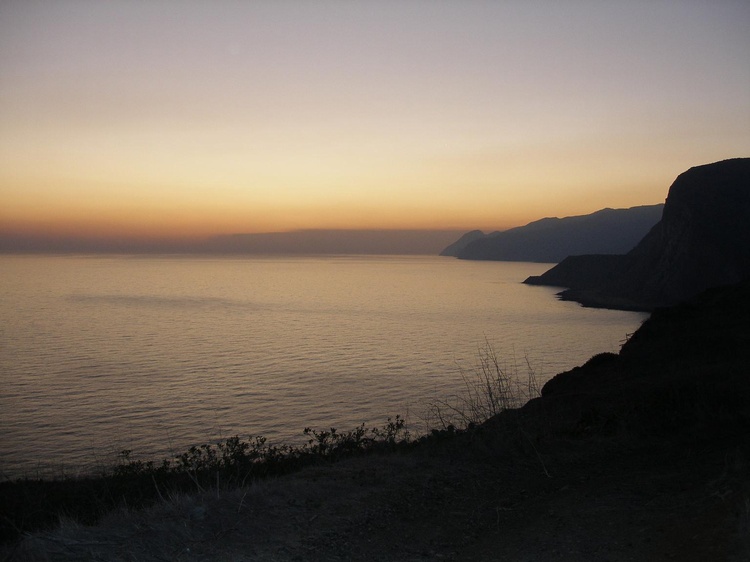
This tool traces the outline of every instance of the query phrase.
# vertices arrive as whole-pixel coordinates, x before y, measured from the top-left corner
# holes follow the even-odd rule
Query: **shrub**
[[[246,441],[236,435],[215,444],[197,445],[174,457],[157,462],[133,458],[133,450],[122,450],[115,466],[99,475],[86,478],[44,481],[24,479],[0,483],[0,542],[12,541],[25,533],[55,526],[63,517],[91,524],[108,512],[122,505],[132,508],[143,507],[185,492],[227,489],[242,486],[255,479],[288,473],[310,464],[410,444],[406,421],[397,415],[379,428],[366,428],[364,424],[350,431],[304,429],[304,433],[309,437],[308,443],[301,447],[269,445],[263,436],[251,436]]]
[[[474,369],[468,373],[462,370],[463,392],[444,399],[433,400],[428,404],[427,421],[428,427],[451,428],[465,429],[482,423],[507,409],[518,408],[533,398],[540,396],[540,389],[537,382],[535,373],[526,357],[526,376],[520,375],[518,366],[515,362],[509,366],[502,365],[491,344],[486,339],[484,345],[478,349],[478,362]]]

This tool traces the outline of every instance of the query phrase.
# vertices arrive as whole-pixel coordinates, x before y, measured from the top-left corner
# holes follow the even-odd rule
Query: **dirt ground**
[[[688,447],[648,445],[629,450],[622,440],[590,438],[555,443],[550,448],[499,455],[477,443],[462,443],[463,436],[452,443],[400,453],[364,457],[308,468],[297,474],[253,484],[244,489],[174,497],[145,511],[115,512],[95,527],[83,527],[66,521],[58,530],[29,537],[5,555],[7,560],[196,561],[334,561],[501,560],[524,561],[557,560],[626,561],[671,560],[687,561],[750,560],[750,447],[733,436]]]

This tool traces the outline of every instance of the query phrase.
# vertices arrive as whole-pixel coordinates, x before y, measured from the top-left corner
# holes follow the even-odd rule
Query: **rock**
[[[527,279],[525,283],[569,287],[560,297],[577,301],[587,306],[643,310],[679,303],[711,287],[730,285],[750,277],[750,158],[738,158],[692,168],[679,176],[671,186],[661,219],[632,251],[620,257],[582,256],[567,259],[542,275]]]

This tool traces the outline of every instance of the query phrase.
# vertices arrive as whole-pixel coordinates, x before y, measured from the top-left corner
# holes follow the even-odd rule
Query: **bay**
[[[416,430],[430,401],[462,392],[462,373],[475,369],[480,348],[489,343],[506,369],[525,374],[527,360],[541,383],[603,351],[615,352],[647,316],[642,313],[589,309],[555,299],[555,288],[523,286],[522,279],[544,272],[551,264],[464,261],[430,256],[266,256],[262,257],[180,256],[1,256],[0,265],[0,472],[4,477],[82,473],[113,462],[118,451],[131,448],[138,457],[160,459],[198,444],[233,436],[265,435],[270,442],[300,444],[304,427],[351,429],[360,424],[379,425],[399,413]]]

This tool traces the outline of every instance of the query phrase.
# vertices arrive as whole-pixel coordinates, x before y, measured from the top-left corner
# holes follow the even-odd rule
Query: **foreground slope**
[[[119,511],[91,528],[68,522],[54,532],[33,534],[5,553],[9,560],[355,560],[376,561],[479,560],[741,561],[750,557],[750,283],[709,291],[684,305],[655,311],[618,354],[601,354],[581,367],[554,377],[543,389],[542,395],[519,410],[508,410],[469,432],[439,431],[415,447],[314,466],[293,475],[258,482],[241,489],[218,489],[170,498],[145,511]]]

